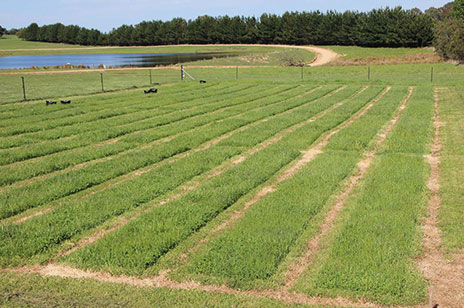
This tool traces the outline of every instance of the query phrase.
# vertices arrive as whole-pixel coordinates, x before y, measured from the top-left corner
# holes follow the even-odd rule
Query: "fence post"
[[[103,73],[100,73],[101,77],[101,82],[102,92],[104,92],[104,84]]]
[[[370,81],[371,74],[371,70],[369,65],[368,67],[368,81]]]
[[[152,71],[150,68],[149,72],[150,76],[150,86],[152,83]]]
[[[25,78],[23,77],[21,77],[22,81],[23,94],[24,100],[25,101],[27,100],[26,93],[25,82]]]
[[[184,72],[183,65],[181,65],[181,79],[183,82],[184,78]]]
[[[431,70],[431,82],[435,81],[434,80],[434,68],[432,65]]]
[[[237,65],[236,68],[236,80],[238,80],[239,69]]]

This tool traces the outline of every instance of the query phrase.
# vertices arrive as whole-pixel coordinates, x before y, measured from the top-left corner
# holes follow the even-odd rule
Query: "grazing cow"
[[[46,104],[46,106],[53,104],[56,104],[58,102],[54,101],[48,101],[47,99]]]
[[[144,90],[145,95],[146,94],[153,93],[157,93],[158,91],[158,89],[154,88],[150,88],[152,89]]]
[[[70,104],[71,102],[71,100],[61,100],[61,104]]]
[[[207,82],[204,80],[200,80],[200,84],[205,84]]]

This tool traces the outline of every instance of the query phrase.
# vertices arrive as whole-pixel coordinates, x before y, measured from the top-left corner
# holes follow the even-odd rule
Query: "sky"
[[[328,10],[344,11],[349,10],[368,11],[375,8],[402,6],[404,8],[417,8],[424,10],[430,7],[440,7],[452,0],[353,0],[349,1],[345,0],[48,0],[47,0],[3,0],[0,9],[0,25],[8,29],[24,27],[35,21],[38,25],[60,23],[67,25],[74,24],[85,27],[98,29],[105,32],[125,24],[136,24],[145,20],[169,20],[175,17],[181,17],[188,20],[203,15],[219,16],[228,15],[259,16],[263,13],[270,13],[281,14],[287,11],[310,11],[319,10],[324,12]]]

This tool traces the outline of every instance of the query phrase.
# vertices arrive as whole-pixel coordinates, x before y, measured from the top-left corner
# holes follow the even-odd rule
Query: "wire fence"
[[[0,74],[0,104],[51,98],[61,98],[76,95],[85,95],[126,89],[147,87],[157,84],[162,84],[178,82],[197,82],[201,80],[212,82],[239,80],[250,81],[301,82],[334,83],[370,83],[416,85],[459,85],[464,83],[464,71],[462,67],[449,64],[429,65],[417,64],[413,65],[382,66],[310,67],[185,67],[186,71],[196,80],[189,79],[186,74],[182,74],[180,67],[148,69],[117,69],[101,71],[94,70],[84,71],[30,72],[7,74],[9,73]]]

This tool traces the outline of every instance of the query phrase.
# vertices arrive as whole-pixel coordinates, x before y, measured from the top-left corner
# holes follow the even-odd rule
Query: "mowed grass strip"
[[[127,134],[117,140],[108,140],[116,142],[102,142],[76,148],[71,151],[62,151],[39,158],[24,161],[0,167],[0,186],[11,184],[18,181],[60,170],[96,159],[109,156],[142,146],[148,146],[149,143],[200,127],[225,118],[241,113],[245,112],[251,108],[259,108],[268,103],[271,104],[276,102],[263,100],[267,97],[278,94],[282,89],[278,88],[271,91],[257,87],[256,90],[263,90],[257,93],[250,93],[239,98],[231,99],[226,107],[209,107],[210,111],[203,110],[201,114],[195,115],[176,121],[171,122],[160,126],[156,126],[156,121],[151,120],[146,122],[149,127],[154,126],[156,127],[146,129],[145,124],[136,131]],[[121,125],[114,128],[100,130],[105,136],[112,130],[121,130]],[[164,116],[161,121],[169,121],[168,117]],[[285,91],[292,89],[284,87]],[[175,116],[179,118],[179,113]]]
[[[442,202],[439,218],[439,225],[442,231],[442,242],[446,252],[457,252],[464,248],[464,185],[462,180],[464,177],[464,169],[456,166],[464,166],[464,101],[462,91],[455,88],[438,88],[440,118],[444,125],[440,129],[440,137],[442,141],[443,149],[440,154],[441,156],[441,162],[440,167],[441,171],[440,194]]]
[[[201,127],[195,130],[181,134],[166,142],[156,147],[143,148],[137,151],[132,151],[111,160],[105,161],[63,174],[58,175],[52,178],[26,186],[3,191],[0,197],[2,207],[0,207],[0,217],[5,218],[17,214],[26,209],[40,205],[77,192],[133,171],[162,161],[173,156],[186,152],[195,148],[206,142],[264,118],[289,110],[305,103],[307,98],[295,99],[293,103],[288,100],[288,93],[280,101],[286,100],[286,103],[273,105],[256,110],[251,110],[241,114],[240,117],[231,117],[220,122],[216,121],[210,125]],[[280,100],[277,94],[275,99]]]
[[[148,268],[156,264],[158,260],[181,242],[200,229],[222,212],[248,193],[265,182],[285,166],[302,155],[300,151],[306,148],[326,132],[332,129],[366,104],[368,100],[380,92],[378,88],[371,91],[366,91],[361,95],[367,95],[369,99],[350,101],[345,104],[350,106],[345,113],[334,116],[330,113],[316,121],[299,128],[277,142],[247,158],[246,160],[200,186],[195,190],[174,201],[158,207],[147,213],[118,230],[109,234],[95,243],[65,257],[65,261],[74,263],[80,266],[133,274],[141,274]],[[235,146],[241,140],[241,147],[249,142],[245,137],[234,141]],[[265,134],[265,129],[255,131],[257,136]],[[329,100],[340,101],[341,96],[336,100],[334,95]]]
[[[163,164],[151,171],[112,187],[89,196],[87,198],[74,200],[40,216],[27,221],[19,225],[3,225],[0,231],[1,237],[5,239],[4,243],[0,243],[0,264],[10,264],[18,262],[24,262],[26,258],[43,253],[53,254],[53,249],[58,249],[57,245],[83,231],[94,227],[114,216],[120,215],[131,208],[135,208],[168,192],[194,177],[207,171],[220,164],[224,161],[246,149],[246,147],[216,145],[196,152],[167,164]],[[246,121],[253,123],[259,119],[266,118],[262,112],[254,112],[241,116],[240,121],[220,122],[220,129],[224,130],[233,125],[243,126]],[[355,88],[339,94],[345,96],[353,92]],[[205,138],[206,133],[194,135],[198,138]],[[184,145],[194,137],[188,136],[187,140],[182,140]],[[266,131],[262,131],[264,140],[268,136]],[[304,101],[312,99],[300,98]],[[291,108],[287,106],[287,111]]]
[[[336,229],[326,244],[326,248],[316,259],[315,265],[309,269],[297,283],[296,290],[312,295],[336,297],[340,296],[369,299],[385,305],[394,305],[399,304],[410,305],[424,303],[426,295],[425,281],[414,266],[413,258],[420,254],[420,227],[426,204],[427,192],[426,182],[429,170],[423,156],[428,150],[432,134],[433,98],[433,91],[431,87],[424,87],[415,91],[406,109],[363,180],[362,185],[348,201],[347,205],[338,222]]]
[[[331,138],[321,154],[293,176],[275,187],[276,191],[256,203],[246,212],[245,216],[229,229],[224,230],[197,253],[184,270],[201,280],[208,280],[208,276],[213,276],[210,282],[226,283],[233,287],[249,288],[268,280],[276,274],[280,265],[292,250],[295,243],[309,226],[313,228],[319,221],[312,221],[323,209],[326,202],[339,188],[344,179],[352,173],[364,150],[381,127],[386,123],[405,95],[406,89],[398,86],[389,92],[364,115],[349,126],[343,129]],[[330,114],[333,118],[342,117],[352,112],[347,105],[337,109]],[[357,144],[354,148],[336,146],[346,138],[349,144]]]

